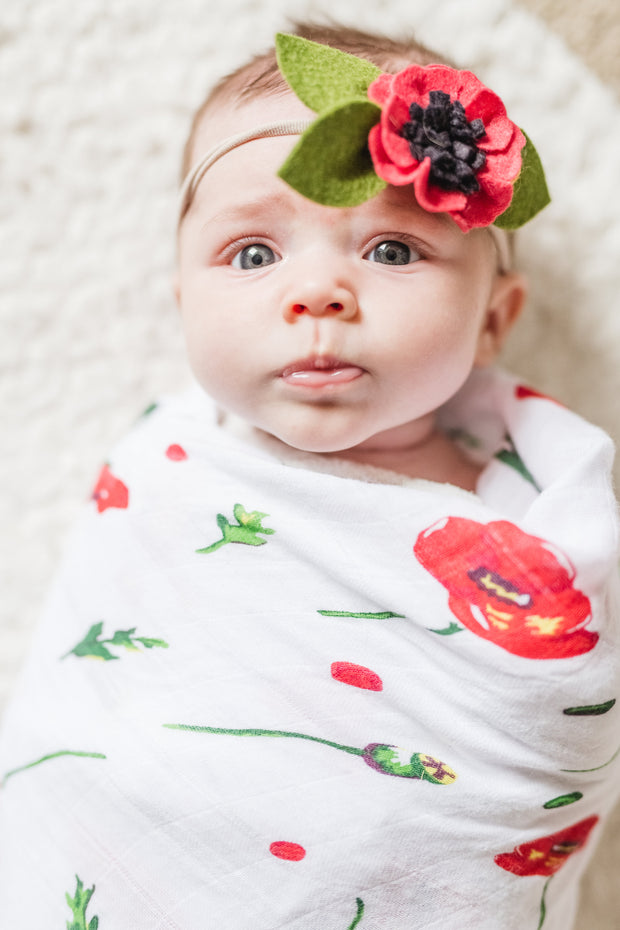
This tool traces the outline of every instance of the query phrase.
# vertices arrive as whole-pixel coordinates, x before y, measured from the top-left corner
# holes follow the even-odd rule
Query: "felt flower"
[[[277,175],[305,197],[328,206],[353,207],[379,194],[387,185],[413,185],[419,204],[430,212],[448,212],[463,231],[492,224],[505,229],[519,229],[550,202],[541,160],[531,140],[507,117],[503,102],[471,73],[443,65],[411,66],[392,76],[365,59],[292,35],[276,35],[277,62],[284,78],[302,102],[319,116],[307,127]]]
[[[369,149],[377,174],[391,185],[413,184],[418,203],[428,212],[448,212],[463,231],[489,225],[508,208],[513,196],[513,186],[521,170],[521,151],[526,142],[525,136],[508,117],[503,102],[469,71],[458,71],[442,65],[412,66],[395,75],[381,74],[368,88],[368,97],[382,108],[380,121],[369,133]]]
[[[528,876],[537,875],[549,877],[555,874],[565,863],[569,857],[584,846],[592,829],[600,819],[596,816],[591,816],[565,829],[555,833],[515,847],[512,852],[496,855],[494,861],[498,866],[518,876]]]
[[[449,517],[434,524],[418,536],[414,548],[415,557],[449,592],[449,609],[466,628],[515,655],[535,659],[567,658],[589,652],[597,642],[599,634],[583,629],[592,616],[589,599],[574,586],[575,570],[565,555],[549,542],[528,534],[506,520],[483,524],[463,517]]]
[[[109,508],[127,509],[129,502],[129,492],[127,486],[118,478],[112,474],[108,465],[105,465],[101,471],[92,495],[92,499],[96,501],[99,514]]]

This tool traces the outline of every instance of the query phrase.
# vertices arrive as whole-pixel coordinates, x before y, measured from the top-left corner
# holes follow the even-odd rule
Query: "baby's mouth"
[[[314,356],[295,361],[283,369],[280,376],[285,383],[296,386],[314,388],[325,387],[330,385],[345,384],[355,380],[365,372],[362,368],[347,361],[330,356]]]

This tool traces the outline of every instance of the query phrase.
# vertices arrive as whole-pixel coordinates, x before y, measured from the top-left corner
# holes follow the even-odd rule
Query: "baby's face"
[[[212,166],[202,180],[180,230],[177,290],[190,361],[198,381],[220,406],[295,448],[319,453],[419,442],[433,430],[435,411],[461,387],[474,365],[489,362],[495,349],[496,254],[487,230],[474,230],[465,236],[446,215],[425,213],[417,204],[410,188],[389,188],[361,206],[346,209],[325,207],[305,199],[277,177],[277,171],[295,143],[295,136],[251,141],[229,152]],[[271,98],[267,110],[262,100],[209,119],[207,144],[198,140],[196,157],[229,135],[276,120],[312,117],[294,97]]]

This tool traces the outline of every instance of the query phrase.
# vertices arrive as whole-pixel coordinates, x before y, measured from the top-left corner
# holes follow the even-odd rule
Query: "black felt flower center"
[[[478,119],[468,122],[463,105],[458,101],[451,102],[449,94],[442,91],[431,91],[426,109],[414,101],[409,108],[410,121],[401,126],[401,135],[408,141],[413,157],[420,162],[429,157],[431,164],[429,180],[440,188],[449,191],[459,191],[467,195],[474,193],[481,188],[476,176],[486,162],[486,154],[475,145],[486,133],[482,120]]]

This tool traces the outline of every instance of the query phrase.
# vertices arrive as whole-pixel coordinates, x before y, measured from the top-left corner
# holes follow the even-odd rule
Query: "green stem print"
[[[378,619],[401,618],[405,618],[405,615],[398,614],[391,611],[371,612],[355,612],[332,610],[319,610],[317,611],[321,616],[348,618],[365,619]]]
[[[117,630],[111,638],[105,639],[100,638],[103,630],[103,622],[98,622],[91,627],[84,638],[71,650],[62,657],[63,659],[72,654],[79,657],[89,657],[96,658],[106,661],[116,660],[121,658],[113,653],[106,647],[110,646],[123,648],[129,651],[139,651],[138,643],[146,649],[159,648],[168,648],[168,643],[161,639],[135,636],[136,627],[126,630]]]
[[[538,926],[536,930],[540,930],[543,926],[546,916],[546,897],[548,886],[554,876],[550,876],[545,883],[542,894],[540,908],[540,917]]]
[[[612,763],[620,754],[620,746],[608,761],[596,767],[579,770],[562,769],[559,771],[570,773],[588,773],[598,771],[606,767]]]
[[[86,910],[93,894],[95,890],[95,886],[89,889],[84,889],[83,883],[77,875],[76,878],[76,890],[73,898],[66,892],[66,901],[73,913],[73,919],[71,922],[67,921],[66,926],[67,930],[97,930],[99,924],[99,920],[97,916],[93,916],[87,924]]]
[[[361,898],[356,898],[357,913],[353,921],[346,930],[353,930],[357,927],[361,920],[363,916],[364,910],[364,903]]]
[[[456,773],[446,764],[435,758],[423,753],[411,753],[399,747],[382,743],[372,743],[363,748],[348,746],[333,741],[296,732],[275,730],[218,728],[185,724],[163,724],[167,728],[203,733],[258,737],[293,738],[308,740],[332,747],[344,752],[359,756],[374,770],[387,775],[423,780],[436,785],[452,785],[457,777]]]
[[[260,546],[265,544],[267,540],[259,537],[258,534],[269,535],[274,534],[276,530],[262,526],[262,519],[269,514],[256,511],[247,512],[241,504],[234,504],[233,513],[237,523],[230,523],[223,514],[217,514],[216,520],[222,534],[222,538],[208,546],[196,550],[197,553],[209,553],[215,551],[228,543],[237,543],[254,546]]]
[[[510,436],[506,435],[504,439],[505,447],[496,453],[495,458],[512,468],[522,476],[527,481],[540,493],[541,489],[519,455]]]
[[[34,761],[15,768],[5,773],[2,779],[2,784],[5,784],[8,779],[14,775],[37,766],[45,762],[61,757],[68,756],[88,758],[104,759],[108,758],[104,754],[95,752],[89,752],[66,750],[62,750],[53,753],[47,754]]]

